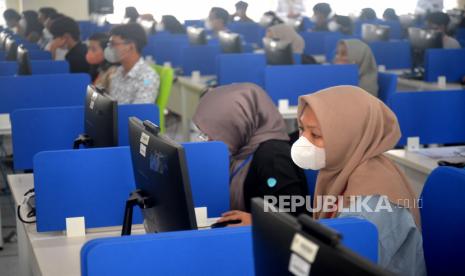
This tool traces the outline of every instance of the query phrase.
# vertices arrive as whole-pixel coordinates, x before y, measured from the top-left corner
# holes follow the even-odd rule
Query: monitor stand
[[[133,214],[133,208],[138,205],[141,209],[145,209],[153,207],[149,203],[149,198],[145,196],[142,195],[142,190],[138,189],[133,192],[130,195],[126,202],[125,209],[124,218],[121,235],[124,236],[129,235],[131,234]]]
[[[89,135],[85,134],[80,134],[75,140],[73,145],[73,149],[79,149],[82,144],[85,147],[92,147],[93,145],[93,140]]]

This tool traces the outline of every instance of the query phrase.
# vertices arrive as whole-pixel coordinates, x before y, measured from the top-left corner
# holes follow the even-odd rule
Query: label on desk
[[[307,261],[310,263],[313,263],[315,259],[319,249],[319,246],[310,240],[301,235],[302,234],[297,233],[296,235],[295,233],[291,246],[291,251],[295,252],[296,253],[302,257]]]
[[[310,270],[311,266],[310,263],[309,263],[297,255],[293,253],[292,252],[291,257],[289,263],[289,272],[296,276],[306,276],[310,274]]]

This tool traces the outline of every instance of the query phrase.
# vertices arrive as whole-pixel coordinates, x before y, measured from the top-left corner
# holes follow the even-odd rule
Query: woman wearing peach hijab
[[[337,86],[312,94],[299,97],[298,117],[301,136],[292,146],[291,155],[294,162],[300,167],[306,169],[320,170],[315,188],[314,209],[314,219],[354,216],[368,220],[377,226],[379,237],[379,264],[389,270],[400,275],[426,275],[420,227],[420,220],[416,196],[402,172],[383,153],[393,148],[397,143],[401,135],[396,116],[386,105],[359,87],[351,86]],[[370,208],[343,210],[339,208],[327,210],[318,208],[327,197],[335,197],[347,208],[351,199],[358,197],[359,201],[364,202]]]

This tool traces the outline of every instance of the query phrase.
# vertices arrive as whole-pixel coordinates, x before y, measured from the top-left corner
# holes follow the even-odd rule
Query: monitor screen
[[[129,128],[130,148],[136,187],[144,197],[148,198],[149,207],[142,210],[145,221],[146,231],[150,233],[155,232],[162,232],[197,229],[196,219],[195,214],[184,148],[164,135],[159,133],[159,127],[148,121],[142,121],[132,116],[129,120]]]
[[[84,125],[86,134],[90,140],[89,147],[111,147],[118,146],[118,126],[117,128],[118,118],[117,116],[118,110],[117,102],[102,90],[90,84],[87,88],[85,103]]]
[[[219,34],[219,40],[221,48],[223,53],[242,53],[242,40],[239,34],[222,31],[220,31]]]
[[[207,43],[207,38],[205,30],[202,28],[198,28],[191,26],[190,25],[187,29],[187,34],[189,42],[192,45],[206,45]]]
[[[294,64],[293,56],[293,52],[292,48],[291,43],[277,40],[269,38],[264,38],[263,41],[264,44],[267,63],[269,65],[289,65]]]
[[[418,28],[408,28],[408,35],[412,48],[418,49],[441,48],[443,47],[442,43],[443,35],[441,32],[433,30],[426,30]]]
[[[29,57],[28,50],[21,44],[17,49],[18,72],[18,75],[31,75],[32,73]]]
[[[390,32],[390,28],[389,26],[381,25],[367,24],[363,24],[362,27],[362,38],[365,42],[384,41],[389,41]]]
[[[255,197],[252,201],[252,227],[253,249],[256,275],[292,275],[291,271],[296,275],[389,275],[383,269],[353,252],[341,244],[341,236],[333,230],[317,222],[307,215],[300,215],[298,219],[288,214],[269,210],[265,212],[263,199]],[[300,241],[301,248],[294,248],[296,238]],[[294,273],[293,269],[301,269],[299,274]],[[305,266],[309,269],[306,274]]]
[[[17,48],[18,46],[13,37],[9,36],[10,37],[7,37],[5,44],[5,55],[6,53],[5,59],[8,61],[16,61],[17,59]]]

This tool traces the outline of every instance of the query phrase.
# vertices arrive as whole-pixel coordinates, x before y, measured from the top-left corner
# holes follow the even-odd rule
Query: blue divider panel
[[[118,144],[121,146],[125,146],[129,145],[129,117],[135,116],[143,120],[149,120],[158,125],[159,125],[159,111],[157,106],[153,104],[129,104],[125,105],[119,105],[118,108]]]
[[[369,44],[378,65],[385,65],[387,69],[403,69],[407,68],[410,69],[412,64],[411,49],[410,43],[407,41],[391,41],[389,42],[373,42]]]
[[[305,45],[304,54],[309,55],[323,55],[326,53],[325,48],[325,37],[334,35],[334,33],[330,32],[301,32],[299,33],[305,41]]]
[[[262,40],[265,35],[265,28],[258,24],[259,23],[249,22],[233,22],[228,25],[229,30],[233,31],[232,32],[241,34],[246,42],[255,44],[260,45],[262,45]]]
[[[51,52],[46,51],[42,50],[29,50],[28,52],[30,60],[52,60],[52,57]]]
[[[264,73],[266,65],[266,59],[264,54],[222,54],[217,57],[217,68],[218,84],[223,85],[242,82],[252,82],[264,88]]]
[[[387,103],[389,98],[392,95],[397,92],[397,75],[388,73],[378,73],[378,85],[379,89],[378,94],[378,98],[381,100],[385,103]]]
[[[32,60],[30,63],[31,69],[33,75],[38,74],[60,74],[69,73],[69,65],[67,61]],[[0,62],[0,76],[10,76],[17,75],[18,69],[18,63],[14,61],[8,61],[4,62]]]
[[[425,80],[429,82],[436,82],[439,76],[445,76],[448,82],[460,82],[465,75],[465,49],[430,49],[426,51],[425,58]]]
[[[221,53],[219,45],[203,45],[201,46],[189,46],[182,49],[181,59],[182,61],[183,75],[190,76],[193,71],[199,71],[203,75],[214,75],[216,72],[216,58]]]

